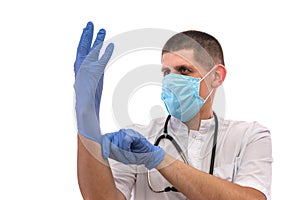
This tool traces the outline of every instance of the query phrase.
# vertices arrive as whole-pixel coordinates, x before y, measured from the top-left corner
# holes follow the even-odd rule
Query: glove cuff
[[[162,148],[158,146],[154,146],[155,148],[156,149],[152,152],[150,153],[152,154],[150,158],[148,163],[145,164],[145,167],[150,170],[154,168],[161,163],[164,158],[166,153],[165,152]]]

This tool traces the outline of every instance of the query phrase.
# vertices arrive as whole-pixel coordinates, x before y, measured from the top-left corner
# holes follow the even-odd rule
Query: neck
[[[188,130],[199,130],[201,124],[201,120],[209,119],[213,117],[213,111],[211,107],[203,107],[194,118],[187,122],[185,122],[186,126],[190,129]]]
[[[188,128],[190,130],[199,130],[201,122],[201,119],[198,117],[197,116],[201,113],[198,113],[194,118],[189,121],[184,123]]]

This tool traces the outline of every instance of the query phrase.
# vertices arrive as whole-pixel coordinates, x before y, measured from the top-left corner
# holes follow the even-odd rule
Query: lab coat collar
[[[188,133],[190,132],[188,127],[181,121],[178,119],[174,117],[171,117],[170,122],[170,127],[173,133]],[[198,131],[199,131],[200,134],[205,134],[211,131],[208,131],[212,129],[212,125],[214,128],[214,118],[212,117],[213,118],[202,120],[201,119],[201,124]]]

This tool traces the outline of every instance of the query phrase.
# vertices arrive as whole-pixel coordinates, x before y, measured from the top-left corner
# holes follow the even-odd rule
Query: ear
[[[216,70],[215,68],[214,73],[212,77],[212,87],[216,89],[217,88],[220,86],[221,86],[225,79],[227,71],[226,70],[225,66],[221,65],[223,64],[219,64],[217,65],[216,66]]]

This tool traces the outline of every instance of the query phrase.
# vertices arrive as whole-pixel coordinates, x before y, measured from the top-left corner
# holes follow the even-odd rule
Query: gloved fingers
[[[127,135],[131,136],[132,138],[131,146],[130,147],[132,152],[137,153],[146,153],[151,151],[153,145],[140,133],[132,129],[126,129]]]
[[[103,86],[104,74],[102,74],[98,83],[98,84],[95,95],[95,106],[96,114],[99,121],[99,111],[101,98],[102,94]],[[106,33],[105,29],[100,29],[94,42],[92,49],[96,46],[100,44],[102,45],[105,38]],[[102,49],[102,46],[101,47]]]
[[[101,44],[103,44],[104,39],[105,39],[106,34],[106,30],[104,29],[100,29],[98,33],[97,34],[96,38],[93,44],[92,49],[98,45]]]
[[[132,152],[137,153],[147,153],[152,152],[153,147],[154,145],[149,142],[146,138],[136,138],[132,144],[131,148],[132,150]]]
[[[128,152],[131,152],[132,151],[131,147],[133,142],[135,138],[134,138],[131,136],[123,132],[123,133],[119,135],[121,135],[119,141],[119,146],[120,146],[122,150],[124,150]]]
[[[135,156],[131,151],[130,147],[132,142],[132,138],[126,134],[122,128],[121,130],[120,130],[116,132],[110,133],[103,135],[102,144],[102,149],[103,158],[108,158],[108,157],[125,164],[135,164],[137,161]]]
[[[133,164],[133,161],[129,159],[130,158],[126,155],[127,153],[127,152],[121,149],[117,146],[113,144],[111,146],[111,153],[110,158],[111,158],[119,162],[122,162],[124,164]]]
[[[102,47],[103,43],[106,33],[107,32],[103,29],[100,29],[95,40],[90,54],[88,55],[87,60],[91,61],[89,62],[94,62],[98,60],[99,58],[100,51]]]
[[[94,27],[94,26],[92,22],[88,22],[86,26],[83,30],[80,40],[77,50],[77,57],[80,57],[88,55],[88,53],[89,53],[93,37]]]
[[[111,158],[115,159],[116,160],[125,164],[138,164],[138,159],[137,154],[134,153],[129,150],[131,149],[127,150],[123,149],[116,145],[112,143],[111,147],[111,151],[112,153]]]
[[[75,77],[76,77],[80,67],[87,54],[89,53],[92,40],[93,36],[93,28],[94,30],[93,24],[92,22],[88,22],[86,26],[83,30],[79,43],[77,49],[76,59],[74,65],[74,69]]]
[[[114,44],[112,43],[110,43],[106,48],[104,53],[98,62],[99,62],[100,65],[102,65],[106,66],[109,60],[110,59],[114,49]]]
[[[126,134],[127,133],[122,130],[124,129],[120,129],[119,131],[111,133],[111,135],[110,139],[112,143],[112,144],[121,149],[121,150],[130,151],[130,147],[132,142],[132,138],[127,136]]]
[[[102,42],[99,43],[101,44],[99,44],[92,49],[86,57],[85,61],[83,62],[94,62],[98,61],[99,54],[102,46]]]
[[[145,139],[143,135],[142,135],[138,132],[132,129],[120,129],[119,131],[120,133],[118,134],[122,135],[122,139],[120,139],[121,143],[119,146],[124,150],[132,152],[141,152],[140,149],[141,148],[143,148],[144,144],[144,143],[139,142],[142,140],[140,139]],[[139,148],[137,145],[138,143],[140,146]],[[120,135],[119,137],[121,137]]]
[[[102,143],[101,143],[103,151],[102,153],[104,158],[110,157],[110,153],[117,152],[122,149],[123,140],[121,134],[117,134],[120,132],[118,131],[119,132],[115,132],[104,134],[102,139]],[[113,149],[115,150],[112,150]]]

